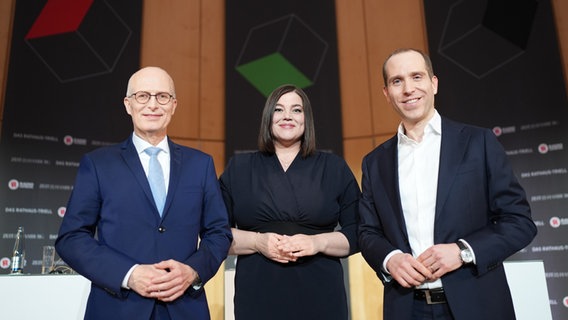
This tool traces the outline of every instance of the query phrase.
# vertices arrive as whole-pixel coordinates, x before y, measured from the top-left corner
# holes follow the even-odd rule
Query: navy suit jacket
[[[131,138],[123,143],[98,149],[85,155],[81,160],[74,186],[56,243],[57,252],[67,264],[92,282],[85,319],[148,319],[153,309],[155,300],[142,297],[135,292],[121,288],[121,284],[129,269],[135,264],[151,264],[170,259],[184,263],[195,269],[204,283],[214,276],[222,262],[226,258],[232,238],[225,206],[220,192],[213,162],[210,156],[197,150],[175,144],[168,139],[171,158],[170,179],[167,197],[162,218],[157,210],[147,178]],[[172,319],[210,319],[204,289],[194,291],[191,286],[183,296],[166,305]]]
[[[461,320],[496,319],[514,319],[514,310],[502,263],[508,257],[528,245],[536,234],[536,227],[531,218],[530,208],[523,189],[517,181],[502,146],[490,130],[457,123],[442,117],[442,136],[435,216],[434,244],[451,243],[464,238],[471,246],[476,256],[476,265],[466,265],[443,276],[442,280],[450,308],[455,318]],[[411,254],[407,231],[400,199],[398,178],[397,139],[396,135],[363,158],[362,196],[359,207],[360,213],[359,238],[362,255],[384,283],[384,320],[400,320],[411,319],[413,300],[413,289],[404,288],[382,270],[382,264],[386,256],[396,248]]]

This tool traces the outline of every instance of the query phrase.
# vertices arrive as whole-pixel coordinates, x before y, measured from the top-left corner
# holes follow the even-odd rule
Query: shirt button
[[[162,233],[166,231],[166,228],[162,226],[161,225],[158,229],[159,232]]]

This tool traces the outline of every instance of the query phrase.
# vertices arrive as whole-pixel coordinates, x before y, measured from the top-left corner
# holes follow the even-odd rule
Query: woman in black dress
[[[266,101],[262,116],[259,138],[259,152],[234,155],[220,179],[221,187],[232,225],[233,240],[229,254],[238,255],[236,268],[234,308],[236,320],[273,319],[348,319],[348,312],[341,259],[358,251],[356,231],[358,202],[360,190],[352,173],[343,159],[335,154],[316,151],[312,110],[308,97],[300,88],[290,85],[284,85],[273,91]]]

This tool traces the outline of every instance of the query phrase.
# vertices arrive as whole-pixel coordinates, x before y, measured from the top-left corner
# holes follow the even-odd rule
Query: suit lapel
[[[162,218],[165,217],[168,212],[168,209],[171,203],[180,178],[182,165],[182,154],[180,146],[174,143],[168,138],[168,142],[170,150],[170,176],[168,190],[164,207]]]
[[[440,157],[438,181],[438,186],[436,204],[436,222],[441,221],[440,216],[447,198],[454,179],[463,160],[465,151],[466,151],[470,136],[463,130],[463,126],[448,120],[442,117],[442,135]]]
[[[132,136],[123,143],[121,155],[134,176],[139,185],[142,189],[146,196],[154,206],[156,214],[160,215],[159,214],[155,205],[152,193],[148,181],[141,163],[140,158],[132,141]]]
[[[401,204],[398,179],[398,159],[397,136],[395,136],[383,145],[386,151],[384,159],[380,159],[379,163],[380,169],[380,174],[382,177],[381,181],[385,181],[384,189],[390,201],[391,207],[397,220],[398,224],[408,243],[408,235]]]

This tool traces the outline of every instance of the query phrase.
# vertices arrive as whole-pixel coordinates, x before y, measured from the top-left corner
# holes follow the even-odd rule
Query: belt
[[[334,230],[333,226],[330,228],[315,228],[311,226],[307,226],[296,222],[286,221],[274,221],[270,222],[267,222],[259,225],[255,228],[251,228],[250,231],[259,232],[272,232],[291,236],[292,235],[299,234],[314,235],[327,232],[331,232]]]
[[[414,290],[414,298],[420,300],[426,300],[427,305],[428,304],[434,304],[447,303],[445,293],[443,288],[437,288],[433,289],[418,289]]]

